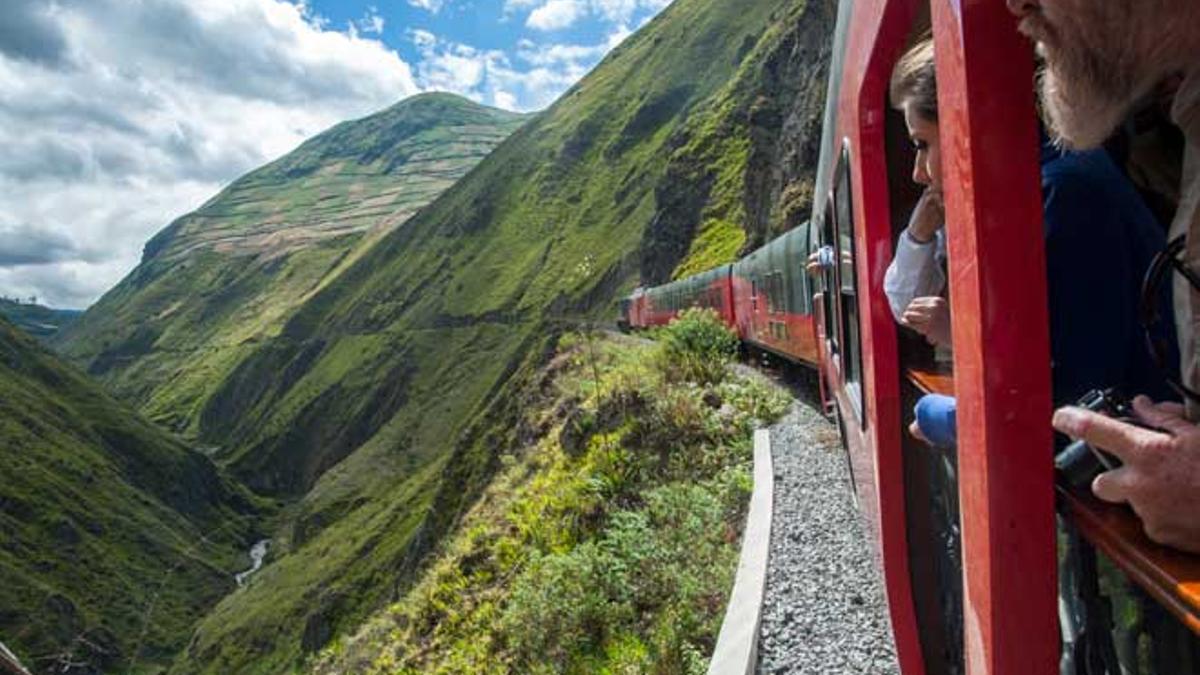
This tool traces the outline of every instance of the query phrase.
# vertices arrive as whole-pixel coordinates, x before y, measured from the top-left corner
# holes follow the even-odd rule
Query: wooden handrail
[[[1109,504],[1098,500],[1085,488],[1077,489],[1059,483],[1057,490],[1061,504],[1084,538],[1105,554],[1135,583],[1196,634],[1200,636],[1200,557],[1156,544],[1147,537],[1137,516],[1126,506]],[[929,364],[906,368],[905,376],[920,392],[954,395],[953,374],[948,364]]]
[[[905,373],[908,380],[922,392],[928,394],[941,394],[949,396],[954,396],[954,383],[953,374],[950,364],[933,363],[909,367]]]
[[[1060,502],[1084,538],[1107,556],[1139,586],[1196,634],[1200,636],[1200,556],[1192,555],[1154,543],[1145,535],[1140,521],[1128,507],[1102,502],[1085,489],[1076,489],[1060,483],[1057,487]]]

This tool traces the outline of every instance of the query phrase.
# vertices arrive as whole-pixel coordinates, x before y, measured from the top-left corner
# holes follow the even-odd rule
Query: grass
[[[702,673],[706,669],[736,565],[739,535],[751,485],[749,466],[752,428],[783,413],[787,398],[779,391],[732,376],[705,382],[678,380],[674,355],[662,345],[648,345],[626,339],[598,339],[598,345],[570,334],[545,372],[539,405],[527,409],[521,425],[538,431],[526,445],[503,455],[501,470],[414,587],[352,637],[334,643],[313,665],[313,672],[414,673]]]
[[[78,318],[81,312],[72,310],[57,310],[39,305],[34,302],[25,302],[0,298],[0,315],[19,328],[41,340],[49,340],[61,330],[68,326]]]

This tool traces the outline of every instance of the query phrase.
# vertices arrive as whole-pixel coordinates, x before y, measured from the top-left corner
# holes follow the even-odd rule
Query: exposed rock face
[[[694,246],[700,224],[708,218],[730,219],[744,231],[744,243],[731,253],[746,253],[805,221],[812,210],[812,190],[818,157],[832,37],[836,19],[835,0],[812,0],[780,9],[774,29],[780,33],[759,39],[747,35],[738,53],[742,66],[717,108],[694,117],[671,139],[672,159],[655,190],[656,211],[643,234],[640,271],[644,286],[669,282]],[[728,155],[745,152],[745,162],[729,162]],[[705,267],[731,261],[732,255],[712,259]],[[735,185],[734,194],[721,194],[720,183]]]
[[[759,90],[749,111],[751,147],[746,169],[745,203],[747,218],[747,251],[805,222],[813,209],[812,190],[819,154],[832,39],[836,20],[836,0],[810,0],[802,16],[762,65]]]

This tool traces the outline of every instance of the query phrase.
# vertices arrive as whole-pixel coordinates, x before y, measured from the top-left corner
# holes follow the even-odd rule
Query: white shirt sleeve
[[[906,229],[899,237],[893,259],[885,274],[884,286],[894,318],[899,321],[904,311],[915,298],[938,295],[945,289],[946,280],[939,261],[945,258],[944,230],[938,230],[934,241],[922,244],[913,239]]]

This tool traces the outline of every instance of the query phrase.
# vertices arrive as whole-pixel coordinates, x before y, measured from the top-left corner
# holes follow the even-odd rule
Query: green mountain
[[[249,565],[242,551],[249,545],[248,516],[253,508],[205,457],[161,432],[4,320],[0,319],[0,522],[0,636],[37,672],[142,672],[164,666],[185,643],[194,621],[235,586],[233,573]],[[61,669],[64,663],[76,663],[75,669]]]
[[[57,310],[42,306],[33,302],[23,303],[18,300],[12,300],[5,298],[0,298],[0,317],[4,317],[18,327],[30,334],[40,339],[47,340],[53,337],[76,320],[83,312],[74,310]]]
[[[293,310],[349,267],[383,237],[400,226],[462,176],[528,117],[482,106],[450,94],[417,95],[368,118],[342,123],[307,141],[288,155],[239,179],[196,211],[178,219],[147,243],[140,265],[55,341],[62,351],[155,421],[194,437],[202,410],[219,384],[263,341],[275,337]]]
[[[530,437],[521,417],[558,334],[611,314],[613,298],[642,280],[651,283],[726,260],[802,220],[810,203],[834,7],[833,0],[676,0],[548,109],[522,126],[451,187],[403,223],[355,246],[301,286],[306,292],[284,309],[261,303],[263,278],[287,279],[292,261],[322,255],[320,245],[294,250],[279,270],[264,251],[231,266],[224,236],[181,238],[183,232],[259,231],[253,218],[239,220],[231,188],[200,210],[208,218],[177,223],[148,245],[146,261],[70,330],[62,346],[150,416],[198,438],[224,467],[257,492],[287,500],[266,567],[203,618],[171,672],[286,672],[408,589],[425,563],[489,484],[504,455]],[[311,184],[322,172],[289,174],[272,164],[276,182],[262,195],[318,203]],[[257,264],[260,270],[244,291],[237,281]]]

